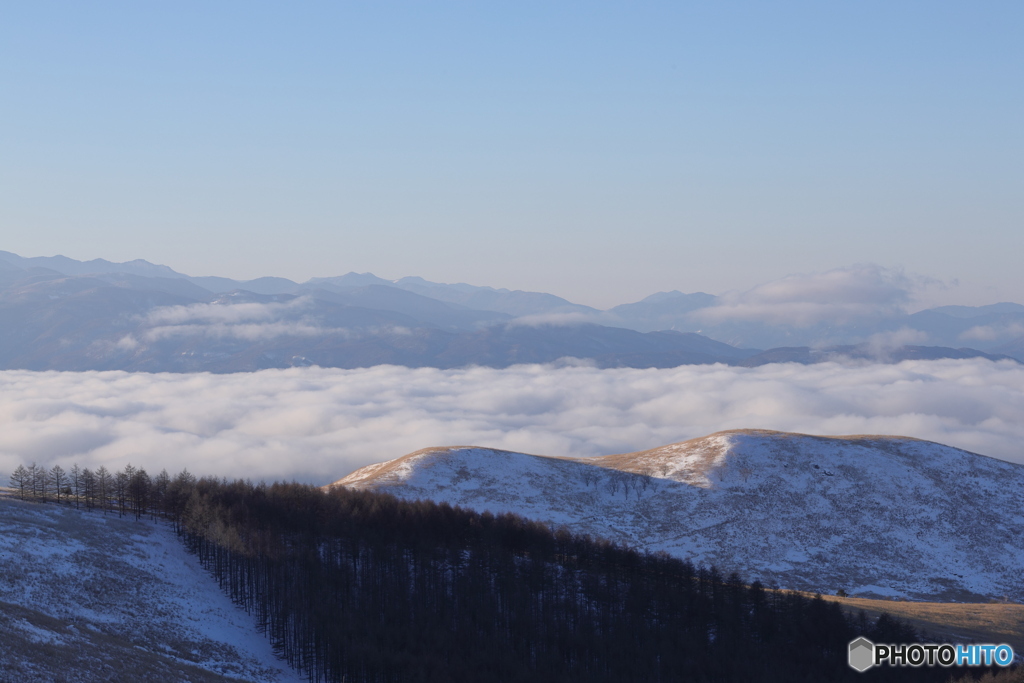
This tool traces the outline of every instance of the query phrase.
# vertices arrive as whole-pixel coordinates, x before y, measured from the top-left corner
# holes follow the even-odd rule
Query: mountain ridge
[[[309,365],[352,368],[384,364],[444,368],[480,365],[495,367],[576,359],[603,367],[667,368],[687,364],[722,363],[747,366],[784,362],[898,362],[909,359],[975,358],[1024,360],[1024,307],[1006,302],[983,307],[943,307],[881,321],[874,327],[810,327],[722,321],[710,325],[702,312],[717,310],[719,298],[705,293],[661,292],[602,312],[550,294],[459,284],[434,283],[415,276],[388,281],[366,272],[312,279],[302,284],[274,276],[241,281],[211,276],[193,277],[141,260],[118,264],[101,259],[83,262],[61,256],[26,258],[0,251],[0,328],[8,331],[0,340],[0,368],[75,370],[104,369],[186,372],[235,372]],[[150,320],[166,318],[170,307],[185,315],[191,307],[203,315],[184,324],[153,329]],[[307,306],[253,308],[262,302],[305,301]],[[758,346],[750,341],[783,340],[782,345]]]
[[[949,600],[1024,599],[1024,484],[1024,466],[910,437],[871,435],[829,437],[759,430],[731,430],[647,450],[588,459],[539,456],[475,447],[430,448],[354,471],[331,485],[385,491],[404,498],[424,498],[496,513],[513,512],[553,524],[730,570],[786,588],[832,593],[841,588],[854,596]]]

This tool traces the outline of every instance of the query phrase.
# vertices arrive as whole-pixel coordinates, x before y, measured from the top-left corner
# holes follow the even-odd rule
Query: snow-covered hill
[[[167,525],[75,510],[64,506],[23,502],[0,495],[0,681],[34,682],[245,681],[296,683],[303,679],[274,655],[268,640],[258,631],[252,617],[233,605],[194,556],[188,554]]]
[[[426,498],[493,512],[513,512],[650,550],[659,550],[787,588],[834,592],[841,588],[854,595],[961,600],[1007,597],[1024,600],[1024,467],[935,443],[894,436],[821,437],[777,432],[744,430],[724,432],[643,452],[588,459],[562,459],[472,447],[433,448],[357,470],[335,484],[386,491],[408,499]]]

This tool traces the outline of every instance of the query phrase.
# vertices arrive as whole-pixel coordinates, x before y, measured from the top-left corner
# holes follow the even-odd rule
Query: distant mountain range
[[[959,601],[997,598],[1024,599],[1024,577],[1020,570],[1024,553],[1024,467],[931,442],[892,436],[821,437],[759,430],[727,431],[642,452],[593,458],[557,458],[471,447],[432,448],[357,470],[333,484],[392,493],[405,499],[427,499],[494,513],[511,512],[651,551],[661,551],[786,588],[833,593],[842,589],[854,596]]]
[[[228,372],[308,365],[350,368],[385,364],[450,368],[476,364],[495,367],[578,358],[602,367],[671,367],[684,364],[719,363],[751,366],[775,362],[813,363],[838,359],[897,361],[910,358],[1024,358],[1024,306],[1007,303],[981,307],[947,307],[882,319],[873,326],[822,329],[779,324],[723,322],[709,325],[708,311],[715,311],[719,300],[710,294],[665,292],[602,312],[550,294],[431,282],[413,276],[390,282],[368,273],[313,279],[303,283],[272,277],[241,281],[218,277],[191,277],[142,260],[116,263],[100,259],[84,262],[60,256],[26,258],[0,250],[0,368],[77,370],[188,371]],[[917,332],[916,345],[881,343],[875,337],[907,330]],[[773,349],[756,341],[784,340]]]

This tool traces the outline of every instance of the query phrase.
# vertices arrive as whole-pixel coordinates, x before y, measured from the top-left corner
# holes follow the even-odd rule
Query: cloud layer
[[[329,482],[364,464],[390,459],[426,446],[471,444],[545,454],[587,456],[644,449],[731,428],[765,428],[819,434],[899,434],[933,440],[1023,464],[1024,368],[1020,364],[946,360],[905,362],[897,365],[783,364],[749,368],[686,366],[667,370],[601,369],[583,366],[519,366],[503,370],[484,368],[445,370],[384,366],[355,370],[300,368],[224,375],[103,372],[76,373],[0,371],[0,474],[4,479],[20,463],[121,467],[128,462],[154,473],[162,468],[221,476]]]
[[[259,341],[285,336],[316,336],[341,331],[333,329],[324,329],[311,316],[301,315],[313,305],[310,297],[299,297],[284,303],[262,303],[254,302],[232,303],[206,303],[161,307],[154,309],[145,316],[142,336],[150,342],[171,337],[200,335],[218,338],[235,338],[250,341]],[[132,337],[126,337],[118,344],[130,350],[137,343]]]
[[[758,286],[745,292],[723,296],[716,305],[699,311],[695,316],[708,322],[743,321],[756,321],[771,324],[783,324],[804,327],[824,323],[848,325],[875,319],[900,315],[913,298],[915,291],[930,283],[907,275],[900,271],[869,264],[842,268],[820,273],[792,275]]]

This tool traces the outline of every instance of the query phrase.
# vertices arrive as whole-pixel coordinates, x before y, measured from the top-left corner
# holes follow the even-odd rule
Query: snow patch
[[[28,617],[7,619],[7,636],[0,627],[0,640],[6,641],[17,632],[32,642],[81,647],[92,633],[123,643],[128,650],[159,654],[164,658],[237,679],[274,683],[298,683],[302,678],[275,655],[269,642],[258,630],[253,618],[232,603],[212,578],[184,548],[167,524],[146,520],[137,521],[73,509],[62,505],[24,502],[0,494],[0,601],[8,604],[7,612],[20,607],[38,623],[31,623]]]

